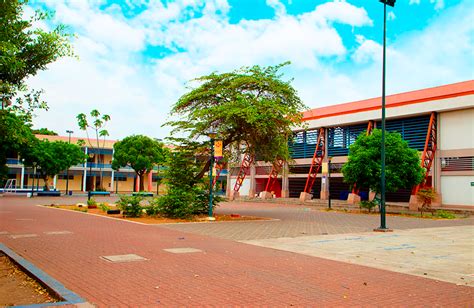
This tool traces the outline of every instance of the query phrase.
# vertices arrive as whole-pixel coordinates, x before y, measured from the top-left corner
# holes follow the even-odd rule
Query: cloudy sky
[[[383,16],[383,5],[377,0],[324,1],[320,0],[180,0],[176,1],[156,0],[47,0],[31,2],[29,9],[44,8],[55,11],[55,15],[48,27],[60,23],[66,24],[75,35],[73,45],[78,58],[61,59],[28,81],[33,88],[43,88],[50,107],[49,112],[39,112],[34,127],[46,127],[64,135],[66,129],[75,130],[75,136],[85,136],[78,128],[74,117],[79,113],[96,109],[111,116],[108,128],[111,139],[119,139],[132,134],[143,134],[157,138],[165,138],[170,129],[161,127],[168,117],[169,109],[184,92],[187,81],[214,71],[223,72],[250,65],[274,65],[288,60],[293,63],[285,69],[284,79],[294,78],[293,85],[307,106],[312,108],[381,96],[381,51]],[[473,79],[474,71],[474,0],[398,0],[394,9],[388,8],[388,55],[387,90],[389,94]]]

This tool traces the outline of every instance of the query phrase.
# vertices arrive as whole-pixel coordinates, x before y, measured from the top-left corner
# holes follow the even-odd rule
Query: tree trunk
[[[50,191],[49,187],[49,183],[48,182],[49,178],[46,174],[44,177],[43,175],[44,185],[44,191]]]
[[[139,190],[140,192],[144,191],[144,173],[140,174],[139,175],[140,181],[139,186]]]

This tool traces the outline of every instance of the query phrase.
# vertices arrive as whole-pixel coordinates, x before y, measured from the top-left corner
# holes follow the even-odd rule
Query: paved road
[[[364,305],[391,306],[414,305],[472,306],[474,293],[472,288],[356,265],[256,246],[199,234],[187,233],[167,227],[148,226],[75,212],[35,206],[39,199],[4,198],[0,198],[0,241],[62,283],[70,289],[97,306],[191,306],[212,305],[279,306]],[[142,261],[114,263],[104,260],[102,256],[135,254],[148,260]],[[201,252],[177,254],[163,250],[172,248],[194,248]],[[236,223],[216,224],[232,226]]]

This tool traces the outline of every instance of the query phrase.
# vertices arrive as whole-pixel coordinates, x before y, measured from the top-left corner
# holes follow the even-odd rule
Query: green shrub
[[[456,217],[456,215],[450,212],[442,210],[437,210],[436,213],[436,217],[440,218],[449,219],[455,219]]]
[[[87,205],[90,206],[97,206],[97,203],[95,199],[93,198],[91,198],[87,200]]]
[[[359,204],[361,208],[363,208],[367,209],[369,213],[371,212],[373,208],[374,208],[378,205],[376,201],[374,200],[370,201],[361,201]]]
[[[102,203],[100,203],[96,206],[98,206],[98,208],[104,212],[108,212],[106,211],[110,210],[110,206],[109,208],[106,204]]]
[[[130,217],[138,217],[142,216],[143,208],[140,203],[143,199],[143,196],[121,196],[120,197],[116,204],[118,208],[122,210],[122,214],[125,216]]]
[[[144,207],[147,216],[155,216],[161,213],[161,210],[158,202],[159,198],[154,198],[149,202],[149,206]]]
[[[168,167],[165,172],[165,178],[167,182],[168,190],[168,194],[157,198],[154,202],[158,205],[160,213],[168,217],[175,218],[188,218],[194,215],[199,214],[207,213],[209,209],[209,199],[208,186],[208,179],[203,179],[200,181],[196,181],[196,175],[200,170],[196,164],[193,153],[184,151],[178,151],[172,153],[168,160]],[[216,196],[213,202],[213,207],[222,199]]]

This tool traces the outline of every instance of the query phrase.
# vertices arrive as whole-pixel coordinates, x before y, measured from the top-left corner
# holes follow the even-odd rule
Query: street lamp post
[[[385,78],[386,74],[386,17],[387,5],[394,7],[396,0],[378,0],[383,3],[384,7],[383,46],[383,55],[382,78],[382,124],[381,159],[381,189],[380,212],[381,217],[380,220],[380,227],[374,230],[379,231],[386,231],[390,230],[386,227],[385,198],[385,189],[386,179],[385,168],[386,170],[385,161],[385,133],[386,129],[385,124],[385,105],[386,87],[385,89],[386,82]]]
[[[216,135],[216,133],[212,131],[211,130],[208,134],[209,138],[210,136],[211,154],[210,160],[209,175],[209,186],[210,184],[209,191],[209,220],[214,220],[213,213],[213,176],[214,156],[214,143]]]
[[[66,195],[68,195],[68,190],[69,174],[69,167],[67,168],[66,189]],[[69,145],[71,141],[71,134],[74,133],[72,130],[66,130],[66,133],[70,134],[69,135],[68,140]]]

